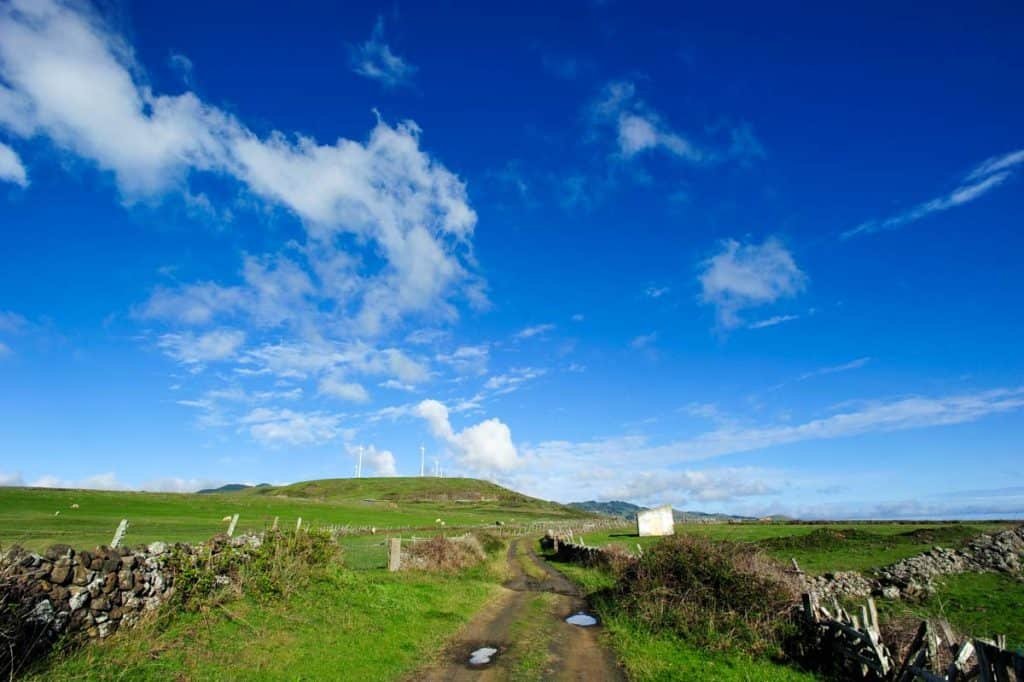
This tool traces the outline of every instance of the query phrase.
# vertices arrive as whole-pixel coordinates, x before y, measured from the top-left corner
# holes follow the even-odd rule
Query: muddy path
[[[587,609],[577,587],[535,554],[528,540],[516,540],[509,546],[507,557],[510,576],[495,598],[482,609],[445,648],[438,663],[413,675],[408,679],[434,682],[453,681],[558,680],[618,681],[626,679],[612,656],[599,642],[600,627],[579,627],[565,622],[566,617]],[[471,654],[484,646],[498,650],[487,664],[469,665]]]

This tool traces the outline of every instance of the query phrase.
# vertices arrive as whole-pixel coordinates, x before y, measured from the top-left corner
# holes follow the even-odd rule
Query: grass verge
[[[437,655],[436,646],[454,632],[493,594],[498,582],[490,562],[453,573],[355,571],[332,564],[310,576],[305,586],[274,600],[248,593],[236,600],[193,611],[178,610],[68,654],[51,657],[28,674],[27,680],[233,680],[298,679],[379,680],[399,678]]]

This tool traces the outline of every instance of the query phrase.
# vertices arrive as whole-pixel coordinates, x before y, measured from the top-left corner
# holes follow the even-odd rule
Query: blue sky
[[[552,500],[621,499],[707,510],[837,517],[1024,517],[1024,385],[1022,279],[1024,9],[1012,2],[925,12],[879,4],[849,10],[801,5],[679,8],[676,3],[569,3],[554,17],[549,4],[526,3],[504,12],[467,3],[282,6],[278,3],[60,3],[22,0],[0,3],[0,483],[183,491],[222,482],[277,482],[350,475],[361,446],[367,473],[418,474],[420,444],[447,475],[479,475]]]

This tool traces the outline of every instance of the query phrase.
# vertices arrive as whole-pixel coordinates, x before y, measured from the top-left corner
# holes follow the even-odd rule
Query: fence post
[[[227,537],[232,537],[235,531],[237,523],[239,518],[239,514],[235,513],[232,517],[227,531]]]
[[[118,548],[127,530],[129,523],[127,519],[121,519],[111,543],[111,548]]]
[[[400,570],[401,558],[401,538],[389,538],[389,545],[388,569],[391,573]]]

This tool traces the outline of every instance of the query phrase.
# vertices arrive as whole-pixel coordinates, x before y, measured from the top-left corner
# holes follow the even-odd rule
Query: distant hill
[[[720,522],[737,521],[755,521],[759,519],[752,517],[720,513],[708,513],[697,511],[686,511],[673,509],[674,517],[677,522],[690,521],[699,521],[703,522],[714,521]]]
[[[253,488],[257,488],[270,487],[270,484],[262,483],[254,486],[246,484],[233,483],[221,486],[217,488],[202,489],[197,491],[198,494],[204,494],[223,493],[236,492]]]
[[[591,501],[569,503],[567,506],[578,510],[607,515],[621,517],[628,520],[632,520],[636,518],[637,512],[645,510],[647,508],[623,501],[616,501],[600,502],[591,500]]]
[[[487,481],[467,478],[404,477],[381,477],[377,478],[352,478],[312,480],[281,486],[265,486],[242,489],[239,493],[247,495],[307,499],[323,502],[353,502],[436,503],[476,505],[495,505],[506,509],[571,516],[589,516],[588,512],[552,502],[531,497]]]

